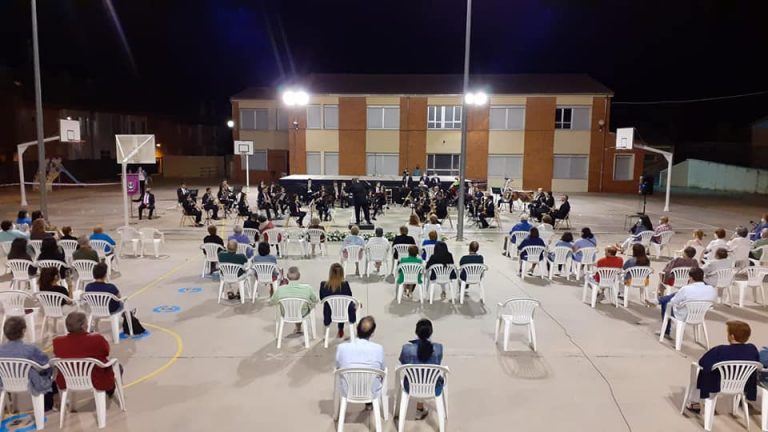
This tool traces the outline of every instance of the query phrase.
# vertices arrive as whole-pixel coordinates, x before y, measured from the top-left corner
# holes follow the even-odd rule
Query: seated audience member
[[[638,243],[632,244],[632,256],[623,263],[622,269],[627,270],[633,267],[650,267],[650,260],[646,252],[645,246]],[[631,275],[628,271],[624,276],[624,281],[626,285],[629,285],[632,281]],[[649,277],[645,277],[645,286],[648,286],[649,282]],[[619,297],[622,297],[622,293],[619,293]]]
[[[628,237],[621,245],[617,244],[616,247],[621,254],[632,244],[641,241],[640,233],[648,231],[654,231],[653,226],[650,219],[647,215],[642,215],[636,223],[630,230],[631,236]]]
[[[245,266],[249,259],[243,254],[237,253],[238,243],[236,240],[228,240],[225,251],[219,252],[218,257],[220,263],[230,263]],[[227,298],[230,300],[240,300],[240,296],[239,292],[227,291]],[[244,275],[246,271],[244,268],[238,271],[238,276]]]
[[[87,333],[88,324],[86,313],[75,311],[67,315],[65,323],[68,334],[54,338],[53,343],[53,357],[64,359],[75,358],[92,358],[105,363],[109,361],[110,349],[109,343],[100,333]],[[100,391],[104,391],[111,397],[114,393],[116,385],[112,367],[104,368],[94,367],[91,374],[91,380],[95,389]],[[63,377],[60,373],[56,378],[56,383],[59,389],[66,389],[66,384]],[[122,374],[122,365],[120,369]]]
[[[690,403],[687,407],[690,411],[699,412],[701,408],[699,401],[710,397],[710,393],[716,393],[720,391],[720,374],[712,368],[716,363],[727,361],[759,361],[760,357],[757,349],[752,343],[747,343],[751,334],[751,327],[745,322],[736,320],[726,321],[728,345],[719,345],[709,350],[699,359],[698,363],[701,368],[697,378],[696,388],[692,390]],[[748,378],[745,388],[745,394],[748,401],[755,401],[757,392],[757,372]]]
[[[48,237],[52,237],[52,233],[46,232],[45,225],[45,221],[42,219],[36,219],[32,224],[29,232],[30,234],[30,240],[42,240]]]
[[[551,238],[554,234],[554,226],[552,225],[553,221],[551,216],[547,214],[542,217],[542,222],[536,227],[539,231],[539,236],[544,240],[546,244],[549,244]]]
[[[614,268],[621,269],[623,266],[623,259],[617,256],[618,251],[615,246],[609,246],[604,249],[605,256],[597,260],[595,265],[597,269],[604,268]],[[590,278],[593,283],[600,283],[600,274],[596,271]],[[602,301],[605,297],[602,288],[598,295],[598,301]]]
[[[309,304],[304,306],[302,310],[302,315],[306,316],[310,313],[312,308],[318,303],[318,299],[311,287],[309,285],[299,282],[301,275],[297,266],[291,266],[288,270],[286,276],[288,280],[288,284],[279,286],[274,292],[270,299],[270,304],[277,305],[280,300],[287,298],[298,298],[306,300]],[[301,333],[301,323],[297,323],[295,327],[295,333]]]
[[[258,213],[253,212],[245,220],[243,224],[243,228],[257,229],[258,230],[259,228]]]
[[[530,229],[528,237],[523,240],[518,247],[518,249],[520,252],[520,264],[522,269],[522,261],[527,259],[527,251],[522,250],[528,246],[539,246],[546,247],[543,240],[539,236],[538,229],[534,227]],[[529,273],[532,274],[536,265],[535,263],[530,267]],[[543,251],[540,256],[540,259],[543,259],[544,255]]]
[[[262,233],[267,230],[275,228],[275,227],[271,220],[267,218],[267,217],[263,215],[259,215],[258,218],[259,225],[258,230]]]
[[[443,346],[439,343],[433,343],[430,339],[433,333],[433,329],[432,322],[427,319],[422,319],[417,322],[415,331],[417,338],[403,345],[399,357],[399,361],[401,365],[423,364],[432,365],[439,365],[442,363],[443,351]],[[427,417],[428,411],[422,402],[417,402],[417,409],[416,420],[422,420]],[[438,379],[435,392],[435,396],[441,396],[444,384],[442,379]],[[409,392],[409,384],[406,378],[403,383],[405,392]]]
[[[351,246],[356,246],[365,247],[365,241],[359,234],[359,228],[357,225],[353,225],[350,229],[350,234],[345,237],[342,244],[342,255],[345,260],[348,258],[346,247]],[[359,260],[356,264],[356,270],[355,274],[359,276]],[[362,258],[365,251],[361,249],[358,259]]]
[[[315,229],[323,231],[320,235],[320,242],[324,244],[326,240],[325,231],[325,227],[321,225],[321,221],[318,217],[313,217],[310,221],[310,225],[306,229]],[[313,256],[315,253],[315,244],[311,244],[311,252]]]
[[[228,241],[234,240],[238,243],[251,245],[252,241],[248,236],[243,233],[243,229],[241,226],[237,225],[233,227],[233,234],[228,237]],[[246,248],[246,257],[250,259],[253,255],[253,251],[252,248]]]
[[[564,232],[559,240],[555,244],[555,245],[550,247],[550,250],[559,247],[565,247],[572,251],[573,247],[573,234],[570,232]],[[548,258],[551,260],[555,260],[555,253],[550,251],[548,254]],[[560,271],[562,266],[558,266]],[[570,251],[568,255],[572,255]]]
[[[571,207],[570,206],[569,199],[568,195],[564,195],[560,197],[561,204],[558,209],[550,211],[550,214],[554,224],[558,220],[565,219],[569,215]]]
[[[715,237],[707,246],[705,250],[703,255],[704,259],[710,259],[714,257],[716,251],[720,248],[727,248],[726,232],[723,228],[719,228],[714,231]]]
[[[401,244],[407,244],[411,245],[411,244],[415,245],[416,243],[414,238],[408,234],[408,226],[401,226],[399,229],[399,235],[395,236],[392,242],[393,246]],[[396,261],[398,259],[398,255],[397,251],[393,250],[393,257]]]
[[[747,238],[748,234],[747,228],[743,227],[738,227],[735,231],[733,238],[728,242],[726,247],[729,251],[729,255],[734,262],[734,264],[740,267],[746,267],[749,263],[749,256],[752,246],[752,242]]]
[[[684,302],[691,301],[715,301],[717,297],[717,290],[712,286],[704,282],[704,274],[703,270],[697,267],[693,267],[689,272],[689,283],[673,294],[662,296],[658,298],[663,320],[666,311],[668,310],[672,317],[679,319],[684,320],[687,314],[685,308],[676,307]],[[671,321],[665,331],[665,336],[669,336],[672,325]],[[667,310],[670,304],[672,309]]]
[[[684,246],[681,250],[676,252],[682,255],[684,249],[688,247],[692,247],[695,249],[705,250],[705,246],[703,242],[703,238],[705,235],[702,229],[697,229],[692,232],[692,238],[686,242]]]
[[[695,259],[696,251],[693,247],[689,246],[683,250],[683,256],[670,260],[659,275],[660,283],[658,289],[659,296],[663,295],[665,291],[665,285],[673,285],[675,281],[672,271],[676,268],[685,267],[689,267],[693,268],[698,267],[698,263]]]
[[[423,250],[424,246],[431,245],[435,245],[438,241],[438,235],[437,231],[430,231],[428,234],[428,238],[427,238],[423,240],[422,239],[421,246]],[[426,260],[426,251],[422,251],[422,259]]]
[[[454,264],[454,260],[453,255],[449,252],[446,242],[438,241],[435,245],[434,253],[430,257],[426,264],[426,269],[430,269],[434,265],[440,265],[445,266]],[[441,299],[445,299],[446,295],[445,288],[443,284],[441,295]],[[457,276],[455,271],[451,271],[450,279],[455,280]],[[430,280],[436,280],[436,275],[433,270],[430,274]]]
[[[114,252],[114,248],[116,244],[115,240],[113,239],[107,234],[103,232],[103,227],[99,226],[93,227],[93,232],[89,238],[89,240],[103,240],[107,242],[110,246],[107,247],[105,251],[106,254],[110,254]]]
[[[442,232],[441,229],[442,229],[437,217],[435,214],[429,214],[429,221],[423,225],[422,230],[422,236],[432,231],[437,231],[438,235]]]
[[[415,263],[421,264],[424,261],[419,256],[419,247],[415,245],[411,245],[408,249],[408,256],[401,257],[398,264]],[[409,298],[416,286],[412,284],[404,284],[404,295]],[[400,269],[398,272],[397,285],[402,284],[404,280],[404,274]],[[421,284],[422,282],[422,274],[418,274],[418,283]]]
[[[482,255],[478,254],[479,244],[476,240],[469,243],[469,254],[461,257],[459,262],[459,266],[462,266],[466,264],[484,264],[484,259]],[[466,271],[462,270],[460,273],[459,277],[462,281],[466,281]]]
[[[768,229],[768,213],[764,214],[759,223],[755,224],[755,225],[749,236],[750,240],[756,241],[760,239],[762,235],[763,230]]]
[[[24,227],[28,228],[32,225],[32,220],[29,214],[26,210],[20,210],[17,215],[17,220],[16,218],[15,224],[21,229],[27,231]]]
[[[717,286],[718,277],[716,273],[718,270],[723,269],[732,268],[734,264],[733,260],[729,258],[729,254],[726,248],[718,248],[716,251],[713,259],[707,260],[703,266],[701,267],[704,273],[704,279],[706,283],[713,286]]]
[[[520,222],[515,225],[510,229],[508,237],[505,237],[504,244],[504,253],[506,254],[509,241],[514,244],[515,239],[511,237],[512,233],[517,232],[524,231],[529,232],[533,226],[529,223],[528,215],[522,214],[520,218]]]
[[[344,296],[353,296],[349,283],[344,279],[344,270],[342,264],[335,263],[330,266],[328,280],[320,282],[319,297],[320,301],[329,296],[339,295]],[[323,308],[323,322],[326,327],[330,326],[331,322],[331,307],[326,303]],[[353,326],[356,321],[356,311],[355,304],[351,303],[348,309],[349,321]],[[338,327],[337,338],[344,338],[344,323],[338,323]]]
[[[371,342],[370,339],[376,328],[376,322],[372,316],[367,316],[358,321],[356,332],[357,337],[349,341],[338,345],[336,353],[336,369],[357,368],[368,368],[381,370],[385,370],[384,350],[381,345]],[[382,383],[378,381],[373,384],[373,394],[377,396],[381,393]],[[342,394],[346,394],[346,389],[345,384],[342,380],[338,385]]]
[[[749,254],[750,258],[757,260],[762,260],[763,250],[759,248],[761,248],[764,246],[768,246],[768,228],[763,229],[759,240],[755,241],[752,245],[752,248]]]
[[[421,238],[422,229],[421,222],[418,215],[414,213],[409,217],[409,222],[407,226],[408,230],[408,235],[417,240]]]
[[[389,241],[383,237],[384,232],[382,227],[376,227],[374,237],[369,238],[369,239],[366,243],[366,247],[374,245],[380,245],[389,246]],[[380,269],[382,262],[380,261],[374,261],[376,274],[380,271]]]
[[[40,292],[54,292],[62,294],[68,297],[71,297],[69,291],[65,288],[59,285],[61,278],[55,268],[51,267],[47,268],[40,269],[39,288]]]
[[[224,247],[224,242],[222,238],[217,235],[217,227],[214,225],[210,225],[207,227],[208,235],[203,238],[203,243],[211,243],[220,245]]]
[[[61,262],[63,266],[61,267],[60,275],[63,279],[67,276],[68,270],[66,263],[66,258],[64,252],[57,244],[56,240],[51,236],[42,240],[40,252],[37,260],[49,260]]]
[[[580,263],[584,255],[579,251],[583,248],[590,247],[597,247],[597,240],[591,231],[591,229],[587,227],[583,227],[581,231],[581,238],[575,241],[572,249],[574,252],[573,256],[573,260]]]
[[[659,224],[654,230],[654,237],[653,235],[650,241],[657,244],[661,242],[661,233],[673,230],[671,229],[669,222],[669,218],[666,216],[661,216],[659,219]]]
[[[113,284],[106,281],[108,270],[108,266],[103,263],[98,263],[93,270],[93,275],[94,281],[86,285],[85,290],[86,293],[92,292],[97,293],[97,292],[108,293],[120,298],[120,293],[117,287]],[[123,301],[110,300],[109,307],[110,313],[114,313],[123,309],[124,305]]]
[[[0,227],[2,230],[0,233],[0,243],[5,242],[10,242],[18,238],[21,239],[29,239],[29,234],[18,230],[13,228],[13,223],[8,220],[4,220],[0,223]]]
[[[89,260],[94,261],[98,263],[100,260],[98,253],[92,248],[88,239],[86,236],[80,236],[78,239],[78,247],[73,253],[73,260]]]
[[[33,263],[33,265],[30,266],[28,271],[29,275],[35,275],[37,272],[37,268],[34,266],[34,260],[28,251],[28,243],[26,239],[18,238],[12,241],[10,250],[7,256],[7,260],[25,260]]]
[[[37,346],[22,342],[27,328],[24,317],[12,316],[7,318],[3,326],[3,333],[7,341],[5,344],[0,345],[0,358],[4,358],[23,359],[32,361],[42,366],[48,365],[49,359],[47,355],[40,350]],[[49,411],[53,409],[54,403],[53,394],[54,394],[52,377],[53,373],[53,369],[49,369],[39,370],[33,367],[29,371],[29,385],[30,393],[35,396],[42,394],[44,395],[44,407],[45,411]]]
[[[259,242],[257,246],[257,254],[253,256],[252,260],[254,264],[259,263],[269,263],[277,265],[277,259],[275,256],[270,254],[271,250],[270,245],[266,242]],[[280,276],[280,272],[277,267],[273,272],[272,280],[275,281]],[[270,284],[270,297],[273,293],[273,288]]]
[[[60,239],[61,240],[77,240],[77,237],[73,236],[72,233],[72,228],[69,226],[63,226],[61,230],[62,235]]]

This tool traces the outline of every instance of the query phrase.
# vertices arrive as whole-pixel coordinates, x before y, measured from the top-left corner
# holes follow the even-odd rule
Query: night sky
[[[319,72],[378,73],[459,73],[463,70],[464,0],[311,1],[181,0],[38,0],[45,100],[64,103],[90,104],[115,108],[198,114],[202,100],[217,108],[214,118],[226,118],[228,97],[250,85],[269,85],[285,75]],[[708,97],[768,90],[768,2],[736,0],[674,1],[516,0],[474,0],[471,72],[496,73],[579,72],[588,73],[616,91],[615,101],[644,101]],[[694,139],[713,140],[745,139],[748,123],[768,114],[768,94],[728,101],[664,106],[614,106],[613,127],[629,124],[643,125],[649,136],[664,140]],[[0,66],[31,92],[31,30],[29,0],[3,0],[0,4]]]

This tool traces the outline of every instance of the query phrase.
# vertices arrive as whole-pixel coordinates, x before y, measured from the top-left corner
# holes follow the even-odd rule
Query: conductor
[[[353,197],[353,202],[355,210],[356,225],[360,225],[360,211],[363,210],[365,219],[368,225],[371,225],[370,218],[368,196],[368,187],[367,183],[361,183],[357,177],[355,177],[347,190]]]

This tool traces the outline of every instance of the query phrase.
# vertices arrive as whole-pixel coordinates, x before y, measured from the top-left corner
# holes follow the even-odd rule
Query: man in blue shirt
[[[113,247],[107,247],[105,251],[106,254],[110,254],[114,251],[114,247],[116,243],[109,235],[103,232],[103,227],[99,226],[93,227],[93,232],[89,238],[89,240],[103,240]]]
[[[522,231],[529,232],[533,226],[528,222],[528,215],[524,214],[520,217],[520,222],[515,225],[511,228],[509,232],[509,236],[505,238],[504,245],[504,255],[507,251],[508,242],[515,243],[515,238],[511,237],[512,233]]]
[[[106,278],[108,270],[107,264],[99,263],[94,267],[93,272],[94,282],[89,283],[85,288],[85,293],[94,292],[108,293],[114,295],[119,298],[120,297],[120,293],[118,289],[114,284],[106,282]],[[109,306],[110,313],[115,313],[123,309],[123,303],[120,301],[111,300]]]
[[[17,238],[28,239],[29,235],[28,234],[15,229],[13,229],[13,223],[9,220],[3,220],[0,224],[0,229],[3,229],[0,233],[0,242],[11,242]]]
[[[233,226],[233,234],[228,237],[228,241],[234,240],[238,243],[245,244],[251,244],[253,240],[243,233],[243,229],[240,225]],[[253,255],[253,248],[246,248],[246,257],[250,259]]]

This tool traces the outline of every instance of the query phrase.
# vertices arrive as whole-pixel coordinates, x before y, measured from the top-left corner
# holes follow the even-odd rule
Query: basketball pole
[[[465,49],[463,79],[461,141],[459,167],[460,175],[458,192],[459,194],[458,201],[456,235],[457,241],[463,241],[464,226],[465,186],[465,173],[467,153],[467,122],[468,118],[466,98],[465,98],[468,91],[469,81],[470,48],[471,30],[471,22],[472,0],[467,0],[465,39]]]
[[[34,83],[35,91],[36,117],[36,128],[38,152],[38,174],[40,194],[40,209],[46,221],[49,217],[47,207],[47,176],[45,158],[45,149],[43,112],[41,90],[41,85],[38,31],[36,0],[31,0],[31,7],[33,42]],[[24,178],[19,178],[23,188],[24,182]]]

